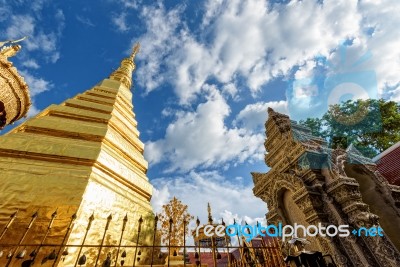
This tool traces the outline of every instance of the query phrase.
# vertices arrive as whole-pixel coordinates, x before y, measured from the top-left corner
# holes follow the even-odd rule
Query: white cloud
[[[55,18],[60,22],[65,22],[65,17],[64,13],[61,9],[57,9],[55,13]]]
[[[12,40],[19,39],[22,37],[27,36],[28,38],[24,40],[23,45],[30,51],[37,50],[41,50],[45,52],[51,52],[56,50],[56,35],[53,33],[46,34],[41,31],[37,33],[36,28],[36,22],[32,16],[28,15],[15,15],[11,17],[11,22],[7,28],[6,33],[7,38]]]
[[[307,60],[304,64],[300,65],[294,76],[295,79],[305,79],[310,78],[314,76],[314,68],[316,67],[317,63],[315,60]]]
[[[398,74],[400,70],[400,58],[400,32],[395,30],[395,25],[400,23],[398,12],[400,12],[400,3],[396,1],[359,1],[357,8],[358,15],[362,15],[358,33],[348,40],[342,45],[336,48],[326,57],[327,64],[318,63],[319,69],[324,68],[326,72],[326,77],[323,84],[317,85],[315,81],[316,60],[308,60],[301,66],[294,76],[296,80],[293,85],[293,93],[288,94],[292,118],[296,120],[320,116],[327,111],[329,105],[350,99],[369,98],[379,98],[383,97],[390,100],[399,101],[398,92],[400,88],[400,80]],[[387,6],[391,8],[381,8]]]
[[[370,81],[369,86],[374,88],[365,88],[372,98],[385,97],[396,101],[396,89],[400,88],[400,80],[398,74],[400,71],[400,60],[395,60],[400,58],[400,32],[395,28],[400,22],[398,14],[400,11],[400,2],[396,1],[385,0],[383,1],[359,1],[357,7],[357,15],[362,16],[358,32],[353,37],[350,45],[343,46],[332,51],[327,57],[329,64],[327,65],[328,77],[336,75],[347,75],[356,83],[362,83],[362,78],[357,78],[357,74],[368,71],[370,77],[376,75],[376,84]],[[296,79],[313,78],[312,65],[314,61],[307,61],[305,65],[296,74]],[[306,107],[310,104],[306,102]]]
[[[56,50],[56,46],[57,38],[55,34],[54,33],[46,34],[42,33],[44,32],[40,32],[36,35],[35,39],[35,43],[37,43],[38,47],[39,48],[45,52],[51,52]]]
[[[21,64],[24,66],[28,68],[36,69],[40,68],[39,64],[33,59],[30,59],[25,61]]]
[[[87,17],[82,16],[80,15],[76,15],[76,20],[83,24],[84,25],[90,27],[95,27],[95,24]]]
[[[57,29],[57,36],[60,37],[61,37],[63,29],[64,29],[65,25],[65,16],[62,10],[61,9],[57,9],[54,16],[58,24]]]
[[[364,35],[359,38],[354,45],[354,50],[359,53],[352,53],[358,56],[367,51],[371,53],[372,57],[361,64],[360,68],[373,70],[376,73],[379,93],[380,95],[389,94],[400,88],[400,80],[399,76],[400,70],[400,33],[397,26],[400,25],[400,18],[398,15],[400,11],[400,1],[381,0],[383,1],[360,1],[359,8],[361,13],[364,14],[363,21],[364,30],[367,28],[373,28],[373,32],[372,36]],[[396,101],[396,98],[391,99]]]
[[[202,20],[204,26],[199,34],[201,38],[189,31],[184,22],[175,16],[168,21],[169,14],[179,15],[179,8],[168,11],[161,5],[156,8],[150,8],[152,12],[143,12],[151,22],[147,24],[147,31],[142,38],[149,40],[146,46],[148,50],[156,50],[162,44],[160,57],[156,57],[146,53],[142,55],[143,59],[152,63],[142,67],[142,73],[147,73],[146,85],[148,92],[154,89],[163,81],[168,81],[174,85],[176,93],[183,104],[191,101],[209,79],[215,78],[219,83],[228,84],[233,82],[238,75],[244,78],[249,88],[254,95],[265,84],[275,77],[288,74],[293,67],[313,58],[318,55],[328,56],[331,50],[337,46],[339,41],[359,34],[362,15],[357,12],[357,1],[342,1],[318,3],[314,1],[292,1],[288,4],[274,4],[270,9],[267,2],[253,0],[245,1],[209,1],[205,4],[206,10]],[[165,60],[168,55],[168,64],[164,75],[159,72],[161,60]],[[149,82],[154,75],[159,82]],[[163,22],[163,27],[151,21]],[[160,37],[155,33],[161,32]],[[207,43],[202,39],[208,39]]]
[[[125,8],[129,8],[136,9],[142,4],[142,1],[140,0],[119,0],[119,1]]]
[[[166,130],[166,134],[164,138],[153,142],[146,143],[146,158],[153,164],[164,161],[170,164],[168,171],[188,171],[194,168],[216,166],[233,160],[237,163],[241,163],[247,160],[261,159],[264,152],[262,144],[264,138],[264,134],[249,134],[245,129],[235,128],[229,128],[224,125],[224,121],[231,111],[228,105],[222,96],[215,88],[210,86],[206,88],[207,100],[197,106],[196,110],[192,112],[178,112],[176,115],[176,120],[169,124]]]
[[[32,37],[34,34],[35,26],[35,22],[32,16],[28,15],[13,15],[11,18],[10,23],[6,30],[6,35],[8,39],[14,40],[19,39],[25,36]],[[26,40],[27,48],[28,50],[32,50],[37,49],[37,46],[32,39],[33,38],[29,38]]]
[[[227,118],[233,115],[227,101],[230,97],[235,101],[242,99],[247,89],[256,98],[263,86],[278,77],[291,78],[302,80],[313,79],[320,68],[328,67],[316,58],[325,58],[334,65],[340,57],[339,45],[346,40],[353,40],[353,45],[349,47],[348,63],[370,49],[374,57],[367,65],[376,72],[380,92],[385,91],[393,100],[399,99],[399,90],[400,54],[400,33],[394,28],[400,23],[398,14],[400,3],[386,0],[377,5],[372,1],[341,0],[337,1],[293,1],[283,4],[252,0],[206,1],[201,27],[192,32],[182,17],[182,6],[168,10],[161,4],[144,8],[141,13],[146,23],[146,33],[142,36],[143,50],[139,57],[144,64],[138,71],[139,82],[149,93],[167,81],[173,86],[181,108],[190,111],[178,111],[175,120],[168,125],[165,136],[147,144],[147,156],[151,163],[170,162],[170,170],[186,171],[197,168],[242,162],[260,157],[264,135],[262,126],[266,119],[266,108],[270,105],[280,112],[287,113],[290,108],[294,116],[298,108],[318,108],[307,113],[308,117],[318,115],[327,99],[316,99],[312,102],[301,96],[318,95],[318,88],[314,86],[300,87],[294,100],[270,102],[260,101],[248,105],[235,116],[233,127],[227,124]],[[197,106],[199,95],[208,95],[206,101]],[[332,71],[328,69],[328,76],[343,70],[339,68]],[[212,83],[217,84],[218,88],[208,85]],[[240,92],[237,88],[240,80]]]
[[[231,96],[234,100],[238,100],[239,98],[238,94],[237,96],[238,90],[235,84],[233,83],[227,83],[229,84],[225,84],[222,88],[222,93]]]
[[[52,53],[48,58],[48,60],[52,63],[56,63],[60,57],[60,52],[57,51],[57,52]]]
[[[112,23],[116,26],[118,31],[123,32],[125,32],[129,30],[129,26],[127,24],[126,17],[126,13],[122,13],[119,15],[114,15],[112,18]]]
[[[151,200],[151,204],[155,213],[159,213],[162,211],[162,207],[163,205],[168,203],[172,198],[173,197],[170,192],[169,187],[165,185],[165,183],[167,179],[158,179],[153,179],[152,182],[153,185],[155,180],[157,182],[157,187],[153,187],[153,192]],[[159,185],[158,184],[161,180],[161,186]]]
[[[52,89],[54,86],[52,83],[42,78],[37,77],[25,70],[19,70],[19,72],[29,87],[30,96],[32,101],[32,105],[29,109],[27,116],[28,118],[37,115],[40,111],[40,110],[35,104],[35,98],[37,95]],[[21,123],[24,121],[20,121]]]
[[[53,63],[57,61],[60,55],[57,49],[57,43],[65,24],[64,20],[65,20],[62,10],[57,10],[54,17],[55,17],[57,24],[56,26],[57,30],[56,32],[45,32],[42,28],[37,25],[38,23],[34,16],[29,14],[21,15],[12,15],[5,30],[7,39],[14,40],[19,39],[25,36],[29,37],[22,42],[23,47],[30,51],[39,51],[43,53],[45,59]],[[28,61],[31,59],[25,59]]]
[[[390,98],[393,102],[394,101],[400,102],[400,89],[398,86],[397,89],[391,91],[390,94]]]
[[[202,25],[201,24],[202,29],[203,29],[209,25],[217,16],[216,15],[220,13],[221,13],[223,7],[222,3],[223,5],[224,0],[217,0],[213,1],[206,1],[205,4],[205,12],[203,16]]]
[[[181,48],[176,49],[180,55],[176,58],[170,58],[171,65],[176,71],[169,77],[173,79],[172,82],[176,93],[179,99],[181,104],[187,104],[196,98],[196,94],[200,92],[203,86],[206,85],[206,81],[210,73],[210,71],[215,63],[211,55],[204,44],[198,43],[192,36],[185,36],[185,39]]]
[[[267,109],[269,107],[280,113],[288,114],[287,101],[273,101],[271,102],[259,102],[252,104],[247,105],[244,109],[240,111],[235,120],[234,123],[239,126],[251,132],[259,132],[264,129],[264,125],[268,117]]]
[[[29,109],[27,114],[27,118],[29,118],[37,115],[40,111],[35,105],[35,103],[32,103],[32,104]],[[21,123],[23,122],[22,120]]]
[[[35,97],[36,95],[49,90],[54,86],[52,83],[42,78],[38,78],[26,71],[20,70],[19,72],[24,78],[26,83],[28,84],[31,97]]]
[[[36,0],[32,1],[29,1],[31,5],[32,10],[36,12],[38,12],[42,10],[45,2],[47,1],[45,0]]]
[[[162,211],[162,205],[166,203],[175,196],[189,207],[189,213],[195,216],[199,216],[201,223],[207,223],[207,203],[210,203],[214,220],[219,221],[222,217],[226,223],[232,223],[234,218],[240,223],[243,218],[252,225],[256,220],[262,221],[267,210],[266,203],[254,196],[252,190],[252,184],[248,185],[244,184],[239,181],[232,181],[222,176],[217,171],[210,171],[198,172],[192,171],[183,177],[165,177],[156,179],[152,179],[152,183],[156,188],[152,198],[152,204],[154,211],[158,213]],[[194,194],[198,197],[193,198]]]
[[[179,42],[176,31],[180,22],[181,7],[168,11],[160,4],[154,7],[144,7],[141,13],[142,21],[145,22],[147,30],[146,34],[139,38],[141,43],[141,50],[137,57],[143,61],[141,68],[140,67],[137,71],[138,82],[144,87],[147,93],[153,90],[162,84],[166,80],[168,80],[168,74],[162,75],[161,69],[170,67],[165,65],[170,63],[167,59],[174,51],[178,46]]]
[[[0,22],[7,20],[9,16],[11,13],[11,11],[9,7],[5,5],[3,4],[5,3],[0,3],[3,5],[1,6],[0,7]]]

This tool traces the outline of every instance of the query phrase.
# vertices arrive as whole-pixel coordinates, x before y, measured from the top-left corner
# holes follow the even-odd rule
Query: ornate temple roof
[[[383,175],[388,181],[391,184],[400,186],[400,149],[400,142],[398,142],[383,152],[372,159],[377,165],[377,169],[381,175]]]
[[[8,41],[6,42],[0,42],[0,47],[2,47],[0,51],[0,87],[1,91],[0,96],[0,129],[20,119],[26,115],[31,104],[28,85],[25,83],[24,79],[13,65],[7,58],[14,56],[21,48],[21,45],[14,44],[18,41]],[[12,45],[7,46],[9,43]]]
[[[305,146],[308,150],[320,153],[332,153],[333,149],[329,147],[327,141],[321,137],[315,136],[311,133],[311,129],[305,126],[300,124],[295,121],[290,119],[287,115],[276,112],[270,108],[268,110],[269,115],[272,115],[272,119],[275,123],[280,129],[284,128],[288,130],[290,129],[293,140],[298,142]],[[347,153],[348,159],[356,161],[360,163],[367,164],[375,164],[372,160],[366,157],[351,143],[348,148],[344,151]]]
[[[294,166],[301,166],[301,168],[321,169],[325,167],[325,164],[329,164],[333,169],[341,170],[340,166],[345,162],[351,164],[376,165],[372,160],[364,156],[354,145],[350,145],[347,149],[338,148],[334,149],[328,146],[327,141],[320,137],[312,135],[311,131],[308,127],[301,125],[295,121],[291,120],[289,116],[275,111],[271,108],[268,108],[268,119],[265,125],[267,138],[265,142],[266,154],[265,159],[266,163],[272,170],[266,174],[258,173],[252,173],[253,179],[255,185],[262,184],[266,187],[265,179],[269,180],[274,179],[276,172],[284,172],[290,169]],[[345,160],[338,162],[338,157]],[[257,187],[256,195],[261,188]]]

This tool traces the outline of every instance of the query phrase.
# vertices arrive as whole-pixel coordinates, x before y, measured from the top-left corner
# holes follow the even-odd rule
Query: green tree
[[[300,123],[301,124],[311,129],[311,134],[314,136],[325,138],[327,137],[327,132],[323,130],[323,120],[318,118],[307,118],[305,121],[301,120]]]
[[[321,118],[309,118],[304,121],[300,121],[301,124],[310,128],[313,135],[321,137],[326,139],[332,148],[340,147],[345,148],[351,144],[359,148],[365,156],[372,157],[388,148],[392,145],[400,140],[400,104],[390,101],[371,99],[365,100],[347,101],[340,104],[330,106],[328,110]]]

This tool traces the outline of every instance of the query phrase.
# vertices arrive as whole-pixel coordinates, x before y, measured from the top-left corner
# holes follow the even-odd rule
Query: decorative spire
[[[140,43],[136,43],[132,49],[132,53],[131,54],[128,58],[124,58],[121,62],[121,63],[117,70],[116,70],[110,75],[110,79],[119,81],[126,86],[126,88],[130,89],[132,84],[132,73],[135,69],[135,65],[134,60],[136,55],[139,51],[140,47]]]
[[[212,224],[212,217],[210,204],[208,201],[208,208],[207,206],[208,214],[208,218],[209,224]]]
[[[134,59],[136,55],[140,50],[140,43],[136,43],[132,49],[132,54],[131,52],[130,58],[132,61],[133,63],[134,61]]]

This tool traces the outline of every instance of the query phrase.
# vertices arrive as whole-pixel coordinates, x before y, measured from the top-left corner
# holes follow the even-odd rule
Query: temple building
[[[307,237],[311,242],[305,249],[312,251],[319,251],[326,255],[331,255],[337,266],[394,266],[400,266],[400,187],[389,183],[377,170],[377,165],[371,160],[364,157],[352,145],[347,149],[329,149],[325,140],[311,135],[311,130],[292,121],[287,115],[278,113],[269,108],[268,113],[269,117],[265,125],[267,138],[265,142],[266,155],[265,162],[271,169],[266,173],[252,173],[254,185],[253,193],[267,203],[268,208],[267,219],[268,224],[294,225],[296,223],[306,227],[320,224],[325,227],[331,225],[348,225],[350,234],[346,237],[332,236],[323,236],[313,233]],[[366,231],[359,235],[361,230],[373,227],[382,227],[384,236],[380,236],[373,232],[368,237]]]
[[[135,240],[132,235],[140,217],[146,218],[153,215],[150,199],[152,195],[152,187],[146,174],[149,163],[143,158],[144,144],[140,141],[132,101],[132,73],[135,69],[134,58],[140,46],[136,45],[129,57],[122,60],[120,66],[108,77],[90,89],[58,105],[51,105],[36,116],[28,120],[0,138],[0,211],[1,249],[10,255],[0,257],[0,266],[21,266],[21,262],[14,258],[25,247],[15,247],[18,243],[29,244],[38,244],[46,238],[45,243],[60,244],[65,237],[65,245],[95,244],[114,245],[133,245]],[[78,256],[91,253],[86,247],[67,247],[63,253],[64,261],[60,260],[61,254],[54,260],[55,254],[47,258],[53,260],[48,266],[77,266]],[[40,266],[41,256],[36,257],[32,251],[30,257],[37,258],[34,265]],[[50,248],[42,248],[39,254],[47,255],[51,252]],[[86,266],[94,266],[95,257],[89,258]],[[125,265],[132,265],[132,257],[127,257]],[[127,248],[126,253],[131,256],[134,250]],[[33,248],[27,247],[27,256]],[[7,248],[2,244],[15,244]],[[104,261],[103,249],[101,256]]]

